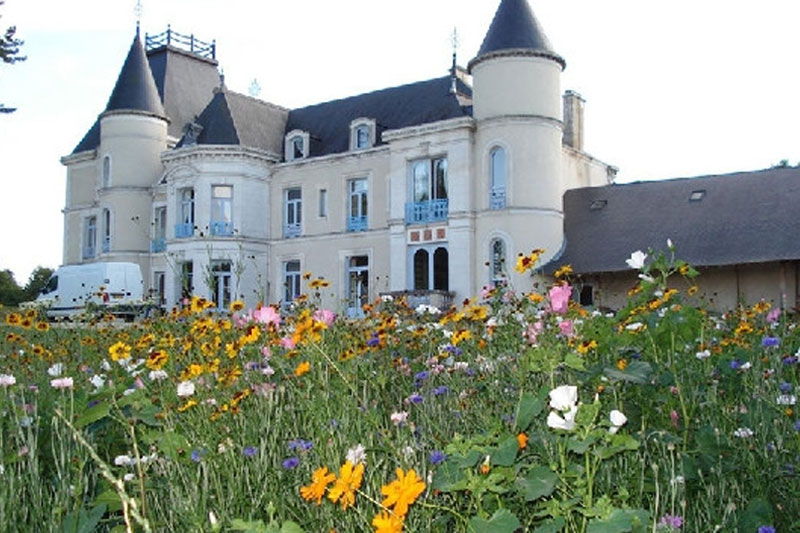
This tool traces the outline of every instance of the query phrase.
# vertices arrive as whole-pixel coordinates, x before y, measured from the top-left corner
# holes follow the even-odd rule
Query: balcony
[[[506,206],[506,191],[504,187],[499,187],[495,188],[492,188],[490,192],[490,209],[494,210],[499,209],[504,209]]]
[[[211,236],[233,236],[233,226],[232,222],[227,222],[222,221],[218,222],[211,222],[209,227]]]
[[[437,199],[437,200],[409,203],[406,204],[406,214],[405,218],[406,224],[417,224],[434,222],[447,220],[448,216],[448,199]]]
[[[156,238],[151,240],[151,253],[158,253],[166,251],[166,240],[163,238]]]
[[[283,234],[284,238],[293,238],[301,236],[301,223],[288,223],[284,225]]]
[[[366,231],[368,227],[368,220],[367,216],[349,216],[347,222],[347,232],[353,232]]]
[[[453,305],[454,293],[449,291],[437,290],[407,290],[403,291],[394,291],[385,293],[381,293],[381,296],[390,296],[396,300],[400,299],[404,299],[410,308],[415,309],[421,305],[426,305],[434,307],[443,312],[447,310]]]
[[[180,239],[193,237],[194,233],[194,227],[193,223],[179,223],[175,225],[175,238]]]

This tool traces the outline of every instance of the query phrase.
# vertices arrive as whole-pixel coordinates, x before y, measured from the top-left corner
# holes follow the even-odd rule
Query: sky
[[[800,159],[800,30],[800,1],[783,0],[529,0],[555,51],[568,62],[562,77],[562,90],[572,89],[585,97],[585,151],[619,168],[618,183],[764,169],[785,160],[795,166]],[[261,99],[292,108],[441,76],[450,68],[453,28],[458,32],[458,63],[465,66],[478,50],[500,0],[293,0],[142,0],[141,33],[159,34],[171,23],[173,30],[217,42],[217,55],[229,89],[247,94],[253,80],[259,82]],[[0,9],[0,30],[15,24],[28,61],[0,66],[0,103],[19,109],[11,115],[0,114],[0,176],[3,180],[0,209],[0,269],[10,269],[22,285],[37,265],[54,268],[61,264],[66,172],[59,159],[71,152],[105,106],[136,30],[135,0],[8,0]]]

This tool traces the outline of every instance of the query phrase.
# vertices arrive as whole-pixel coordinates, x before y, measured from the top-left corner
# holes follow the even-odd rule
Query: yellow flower
[[[544,296],[538,293],[533,293],[528,294],[528,298],[533,304],[540,303],[544,300]]]
[[[396,471],[397,479],[389,484],[382,487],[381,492],[385,497],[382,503],[384,507],[394,506],[394,512],[401,517],[405,517],[408,511],[408,506],[414,502],[420,494],[424,492],[426,485],[422,479],[418,477],[415,471],[411,468],[406,474],[399,467]]]
[[[244,309],[245,305],[241,300],[236,300],[232,302],[231,303],[229,307],[231,311],[232,312],[236,312],[241,310]]]
[[[184,412],[192,407],[197,406],[198,402],[192,399],[190,399],[184,404],[178,407],[177,410],[179,412]]]
[[[155,370],[160,370],[165,365],[169,358],[168,352],[161,350],[155,350],[150,353],[147,358],[146,365],[148,369]]]
[[[684,276],[688,274],[690,269],[689,265],[682,265],[679,269],[679,273]]]
[[[313,280],[309,283],[309,287],[313,289],[316,289],[328,287],[331,283],[322,278],[318,278]]]
[[[131,347],[123,342],[120,341],[109,347],[108,351],[112,361],[118,361],[129,358],[131,351]]]
[[[538,261],[539,257],[544,251],[540,249],[534,250],[528,255],[519,254],[515,268],[521,274],[527,271],[532,269]]]
[[[589,341],[583,341],[577,346],[577,350],[579,354],[584,355],[593,349],[597,348],[597,343],[594,339]]]
[[[308,361],[304,361],[297,365],[295,369],[294,373],[296,377],[300,377],[309,372],[310,368],[310,364]]]
[[[753,311],[757,313],[764,313],[768,311],[771,307],[771,303],[762,300],[754,305],[753,307]]]
[[[471,339],[471,334],[469,330],[459,330],[454,333],[451,338],[451,342],[453,346],[457,346],[460,342]]]
[[[527,435],[524,433],[519,433],[516,438],[517,438],[518,445],[518,449],[521,450],[526,448],[529,439]]]
[[[381,513],[375,516],[371,524],[376,528],[374,533],[402,533],[404,522],[402,518],[395,514],[384,511],[381,511]]]
[[[327,467],[320,467],[313,474],[311,484],[300,488],[300,493],[303,499],[307,501],[315,501],[317,505],[321,505],[321,500],[329,484],[333,482],[336,478],[335,474],[329,473]]]
[[[49,331],[50,328],[49,323],[45,322],[37,322],[35,325],[35,329],[41,332],[45,332]]]
[[[10,326],[19,325],[22,319],[22,317],[17,313],[8,313],[10,314],[6,315],[5,320],[6,324]]]
[[[554,273],[554,277],[559,278],[561,278],[573,273],[573,269],[572,269],[571,265],[568,264],[561,267]]]
[[[745,321],[741,321],[735,330],[735,335],[740,335],[749,333],[753,332],[753,327],[749,323]]]
[[[687,290],[687,294],[690,296],[694,295],[700,289],[695,285],[693,285]]]
[[[488,315],[488,307],[476,305],[477,306],[471,306],[464,310],[465,316],[471,320],[476,321],[485,320]]]
[[[364,463],[360,463],[354,467],[350,461],[346,461],[340,470],[338,479],[336,479],[334,486],[328,491],[328,498],[334,503],[340,502],[343,510],[354,505],[355,497],[355,491],[359,489],[362,482],[364,467]]]
[[[619,359],[618,359],[616,363],[616,368],[617,366],[618,370],[623,371],[627,368],[628,364],[627,360],[623,358]]]

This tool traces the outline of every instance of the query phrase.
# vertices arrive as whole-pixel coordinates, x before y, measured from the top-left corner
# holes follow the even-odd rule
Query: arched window
[[[446,248],[441,247],[436,249],[433,255],[433,278],[434,284],[433,288],[436,290],[449,291],[449,255]]]
[[[103,158],[102,167],[102,187],[109,187],[111,183],[111,159],[109,155],[105,155]]]
[[[413,257],[414,279],[414,290],[429,290],[429,254],[427,250],[424,249],[420,249],[415,252]]]
[[[430,248],[421,248],[416,250],[413,255],[413,286],[414,290],[424,290],[422,291],[434,290],[449,291],[449,255],[448,250],[441,246],[434,249]]]
[[[110,252],[111,248],[111,214],[109,209],[103,209],[101,221],[102,225],[102,252],[106,253]]]
[[[490,199],[490,209],[503,209],[506,205],[506,180],[507,176],[506,153],[502,147],[494,147],[490,153],[490,174],[491,178]]]
[[[503,284],[507,278],[507,258],[505,242],[499,238],[491,240],[489,253],[490,253],[490,274],[491,282],[495,285]]]

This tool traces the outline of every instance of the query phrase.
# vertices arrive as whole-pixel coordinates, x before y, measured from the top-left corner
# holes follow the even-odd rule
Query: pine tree
[[[26,60],[26,56],[19,55],[20,48],[25,42],[15,37],[16,31],[16,26],[11,26],[6,29],[4,33],[0,38],[0,59],[5,63],[12,64],[17,62]],[[0,113],[12,113],[16,108],[8,108],[0,103]],[[4,0],[0,0],[0,8],[5,3]]]

